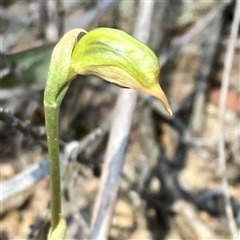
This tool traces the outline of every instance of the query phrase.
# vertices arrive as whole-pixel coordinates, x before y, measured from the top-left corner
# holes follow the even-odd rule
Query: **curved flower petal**
[[[166,97],[159,84],[159,77],[160,69],[158,60],[154,52],[141,42],[124,32],[120,30],[108,28],[96,28],[83,36],[73,49],[71,67],[72,71],[82,75],[93,74],[99,76],[104,79],[120,86],[135,89],[147,93],[160,99],[168,113],[172,114],[171,108]]]

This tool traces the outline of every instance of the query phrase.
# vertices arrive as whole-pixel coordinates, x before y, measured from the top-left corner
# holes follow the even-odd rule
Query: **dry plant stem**
[[[64,26],[64,21],[65,17],[64,19],[65,14],[63,2],[62,0],[56,0],[56,7],[57,21],[57,25],[58,35],[59,39],[63,34]]]
[[[32,135],[34,138],[39,139],[39,138],[42,139],[46,138],[46,134],[44,129],[32,126],[29,122],[24,122],[17,118],[9,112],[9,111],[2,108],[0,108],[0,120],[1,120],[7,124],[14,127],[22,132],[22,133],[27,135],[28,134]]]
[[[185,239],[217,239],[217,237],[199,217],[195,208],[192,204],[184,200],[180,199],[175,201],[173,205],[173,209],[176,215],[173,222],[173,227],[176,229],[185,236]]]
[[[198,70],[196,76],[196,91],[193,104],[193,111],[191,117],[191,129],[190,131],[194,134],[198,135],[202,133],[203,124],[204,120],[204,108],[206,100],[206,92],[208,88],[209,82],[209,76],[210,76],[214,53],[215,53],[220,33],[221,19],[222,14],[218,14],[213,20],[207,27],[207,28],[204,32],[201,42],[200,51],[200,62]]]
[[[29,227],[29,230],[25,238],[25,240],[29,240],[34,239],[35,233],[41,228],[41,224],[43,224],[49,213],[49,204],[50,206],[49,202],[46,207],[41,212],[38,217],[34,221],[31,225],[31,227]]]
[[[44,178],[49,174],[49,159],[44,159],[42,161],[19,173],[10,179],[0,184],[1,193],[0,196],[0,203],[3,204],[8,201],[12,196],[12,198],[24,191],[25,192],[32,187],[38,182]],[[83,139],[79,141],[73,141],[67,144],[64,149],[64,153],[61,154],[60,163],[62,172],[64,172],[66,166],[71,159],[76,159],[78,155],[85,151],[88,146],[94,145],[96,141],[100,141],[109,129],[109,124],[111,117],[105,119],[104,123],[98,128],[94,130],[83,138]],[[1,117],[1,110],[0,112],[0,119]]]
[[[132,90],[121,90],[117,104],[115,114],[116,114],[110,130],[110,135],[103,168],[103,174],[101,180],[100,187],[93,215],[91,226],[92,232],[91,239],[106,239],[108,235],[109,229],[114,208],[124,161],[124,154],[126,149],[132,118],[137,96],[136,92]],[[141,41],[146,43],[149,37],[149,32],[151,21],[151,17],[154,5],[154,1],[140,1],[138,15],[135,28],[134,36]]]
[[[72,23],[66,26],[65,25],[64,32],[67,32],[72,29],[77,28],[80,26],[86,29],[90,29],[94,28],[96,19],[97,18],[103,14],[105,14],[107,11],[115,6],[117,2],[116,0],[110,0],[106,1],[100,1],[95,8],[89,10],[84,16],[77,19]]]
[[[123,166],[124,160],[123,156],[125,152],[126,147],[129,133],[133,110],[134,110],[137,94],[134,90],[122,90],[119,96],[115,111],[116,113],[113,124],[111,128],[111,131],[104,164],[103,169],[103,175],[102,175],[98,197],[93,215],[92,224],[92,234],[91,239],[106,239],[107,237],[113,211],[115,204],[117,192]]]
[[[47,0],[42,0],[41,2],[40,0],[39,7],[39,27],[41,35],[43,35],[44,40],[46,40],[46,25],[47,25],[49,21],[48,10]]]
[[[224,62],[224,67],[222,81],[221,94],[219,112],[219,140],[218,144],[219,162],[220,169],[221,173],[222,183],[222,189],[224,194],[226,215],[227,215],[228,220],[233,240],[238,238],[238,233],[233,214],[231,207],[231,204],[229,196],[228,187],[227,173],[226,168],[226,154],[225,150],[224,131],[224,123],[226,106],[230,75],[231,71],[232,64],[234,52],[234,50],[236,43],[240,21],[240,1],[237,0],[235,8],[234,17],[231,29],[230,38],[228,42],[227,50]]]
[[[94,25],[91,27],[95,28],[99,25],[99,21],[101,12],[101,5],[100,7],[101,3],[101,0],[97,0],[96,3],[96,9],[97,11],[96,16],[94,20],[92,25]]]
[[[161,66],[164,66],[169,59],[171,59],[174,54],[175,54],[192,39],[195,35],[201,31],[222,11],[222,9],[225,7],[230,3],[228,2],[224,2],[226,3],[221,3],[219,7],[215,8],[211,11],[202,19],[192,28],[185,34],[182,36],[176,39],[170,47],[168,51],[160,56],[159,59],[160,64],[161,62]]]

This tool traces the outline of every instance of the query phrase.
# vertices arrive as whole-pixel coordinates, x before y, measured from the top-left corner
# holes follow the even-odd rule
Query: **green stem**
[[[59,107],[57,106],[45,106],[45,110],[46,128],[48,135],[48,140],[50,163],[51,186],[52,206],[52,232],[56,228],[60,220],[61,208],[61,177],[60,172],[59,149],[59,140],[58,125],[59,111]]]

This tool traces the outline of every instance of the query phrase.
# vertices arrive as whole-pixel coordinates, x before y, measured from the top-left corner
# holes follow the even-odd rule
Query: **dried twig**
[[[39,139],[46,139],[46,135],[45,128],[37,127],[32,126],[30,122],[28,121],[24,122],[17,118],[8,111],[2,108],[0,108],[0,120],[1,120],[7,124],[12,126],[19,130],[24,134],[29,134],[33,136],[34,138]]]
[[[26,16],[22,15],[21,17],[18,15],[14,14],[6,8],[4,8],[0,7],[1,18],[9,21],[19,23],[17,24],[22,24],[23,26],[27,26],[29,23],[29,16]]]
[[[13,95],[16,99],[20,99],[22,97],[27,95],[27,93],[36,91],[42,91],[44,88],[45,87],[45,83],[35,83],[27,88],[25,87],[19,86],[21,87],[8,88],[4,88],[0,89],[1,102],[2,101],[7,101],[12,99],[13,97]]]
[[[78,28],[80,27],[88,29],[91,24],[94,24],[96,17],[99,16],[111,8],[115,5],[117,1],[115,0],[110,0],[108,1],[100,1],[96,8],[89,10],[84,16],[77,19],[72,23],[65,27],[64,32],[66,32],[74,28]]]
[[[23,171],[16,175],[12,178],[0,184],[1,193],[0,198],[0,202],[6,201],[10,197],[19,193],[33,186],[42,179],[46,177],[49,173],[49,159],[46,159]],[[97,140],[105,135],[108,130],[109,126],[109,122],[107,120],[102,126],[90,133],[86,136],[80,141],[73,141],[66,145],[65,149],[64,154],[62,154],[60,159],[61,163],[62,173],[64,172],[67,165],[70,160],[74,159],[81,153],[90,145]]]
[[[12,12],[1,7],[0,10],[1,18],[6,19],[10,21],[10,23],[7,29],[4,33],[5,34],[0,34],[1,49],[0,50],[3,52],[8,49],[11,45],[13,45],[18,38],[25,32],[27,28],[34,20],[34,15],[25,17],[22,13],[20,18],[19,15],[15,14],[12,13]]]
[[[167,210],[163,207],[164,203],[174,212],[174,216],[171,220],[170,224],[174,224],[172,227],[182,234],[186,239],[216,239],[215,235],[209,228],[200,218],[196,208],[194,206],[190,201],[186,201],[181,187],[178,182],[179,171],[176,171],[176,169],[170,167],[169,163],[161,157],[159,159],[159,163],[157,166],[157,174],[161,182],[161,190],[163,194],[163,198],[160,198],[160,202],[162,199],[161,206],[156,206],[162,213]],[[169,216],[169,213],[166,214],[166,220]],[[176,158],[179,158],[179,153],[178,155]],[[181,150],[186,152],[186,150]],[[165,201],[167,197],[167,202]]]
[[[234,52],[234,48],[235,48],[240,20],[240,1],[236,1],[233,23],[232,24],[230,38],[228,42],[227,50],[226,55],[224,61],[224,68],[223,72],[221,92],[219,112],[219,140],[218,145],[219,161],[219,165],[221,173],[222,183],[222,187],[224,194],[226,215],[227,215],[229,225],[233,239],[238,239],[238,233],[237,228],[235,223],[228,191],[228,184],[226,166],[226,154],[225,150],[224,131],[224,125],[227,96],[228,92],[230,75],[231,71],[232,64]]]
[[[214,19],[207,27],[204,33],[201,41],[200,52],[200,64],[196,76],[196,92],[194,98],[193,106],[193,110],[191,118],[190,131],[197,135],[201,134],[204,120],[203,122],[204,116],[203,116],[206,97],[206,93],[209,83],[209,77],[211,72],[213,59],[215,54],[217,45],[220,33],[221,23],[221,16],[220,12]]]
[[[67,145],[65,151],[68,152],[70,159],[76,159],[79,154],[81,153],[88,147],[94,143],[102,138],[108,131],[110,127],[110,123],[112,118],[111,114],[107,119],[104,120],[100,127],[94,130],[90,133],[87,135],[80,141],[79,142],[75,141],[72,142]],[[71,148],[70,144],[72,144],[72,146],[72,147]],[[73,146],[77,146],[75,147],[73,147]]]
[[[216,239],[217,236],[213,233],[203,221],[199,218],[196,210],[194,206],[188,202],[183,200],[177,200],[173,205],[173,209],[175,212],[176,216],[174,220],[174,228],[181,232],[182,232],[183,236],[185,236],[185,239]]]
[[[93,28],[100,26],[99,25],[100,16],[101,12],[101,2],[103,2],[103,0],[96,0],[96,7],[97,11],[96,16],[92,24],[93,26]]]
[[[49,21],[48,9],[47,0],[43,0],[39,2],[39,31],[42,36],[43,36],[44,40],[46,40],[47,35],[45,34],[47,34],[46,29],[46,27]]]
[[[224,3],[223,3],[218,7],[215,8],[211,11],[203,18],[191,29],[184,35],[175,40],[173,44],[172,44],[167,52],[163,54],[159,57],[159,61],[162,67],[164,66],[169,59],[171,59],[174,54],[175,54],[193,38],[196,34],[200,32],[217,16],[229,3],[229,1],[228,1]]]
[[[116,107],[114,120],[112,125],[108,144],[106,154],[100,186],[92,220],[92,234],[91,239],[105,239],[107,238],[117,194],[122,170],[124,162],[124,155],[126,148],[131,124],[133,112],[136,103],[137,93],[132,90],[121,90]],[[154,5],[154,1],[140,1],[138,15],[135,28],[134,36],[143,42],[147,43],[149,36],[149,32],[151,21],[151,17]]]
[[[44,221],[49,213],[50,208],[50,204],[48,203],[47,207],[42,211],[38,217],[34,222],[34,223],[30,225],[29,230],[25,238],[25,240],[29,240],[34,239],[34,235],[36,231],[40,228],[40,226]]]
[[[222,3],[219,7],[215,8],[211,11],[204,17],[193,27],[185,34],[182,36],[176,39],[166,52],[166,53],[160,55],[159,60],[161,67],[162,68],[173,56],[175,54],[183,47],[189,42],[192,40],[195,35],[204,30],[207,26],[210,23],[216,18],[229,3],[230,2],[224,2],[226,3]],[[145,95],[140,93],[140,96],[149,101],[152,106],[159,114],[169,121],[171,121],[178,129],[182,131],[186,130],[186,127],[182,121],[176,116],[171,117],[165,112],[163,107],[161,103],[157,100]],[[171,103],[172,107],[173,113],[177,113],[181,107],[178,103]]]
[[[57,20],[57,24],[58,36],[59,38],[63,35],[65,19],[65,12],[63,4],[63,1],[61,0],[56,0],[56,8]]]
[[[39,181],[45,177],[49,174],[49,159],[46,159],[35,165],[22,172],[21,172],[10,179],[0,184],[1,193],[0,198],[0,202],[4,202],[5,201],[12,196],[22,192],[23,191],[30,188]],[[64,159],[66,158],[60,158],[62,159],[60,160]]]

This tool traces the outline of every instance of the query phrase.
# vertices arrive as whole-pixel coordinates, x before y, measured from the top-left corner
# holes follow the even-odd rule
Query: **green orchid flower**
[[[84,75],[93,74],[122,87],[131,88],[151,95],[161,100],[167,112],[172,115],[171,108],[165,95],[159,84],[159,76],[160,72],[159,63],[157,58],[153,51],[144,44],[126,33],[120,30],[108,28],[97,28],[89,32],[79,28],[80,29],[74,29],[65,34],[55,47],[53,51],[49,69],[48,78],[44,95],[44,104],[46,123],[46,127],[48,138],[48,145],[51,164],[52,214],[52,226],[48,238],[55,240],[56,236],[60,239],[64,239],[66,224],[61,214],[61,186],[60,175],[59,152],[58,121],[59,111],[60,105],[72,80],[79,74]],[[84,34],[79,41],[77,39],[80,34]]]

